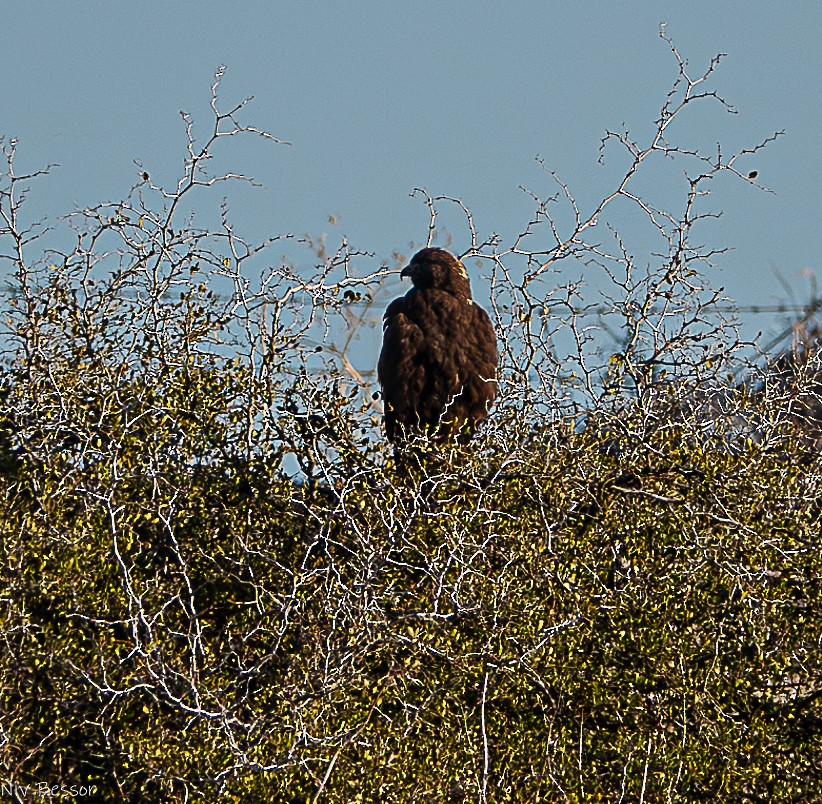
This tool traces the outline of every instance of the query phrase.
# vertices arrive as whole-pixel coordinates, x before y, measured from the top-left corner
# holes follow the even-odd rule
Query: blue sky
[[[230,142],[226,163],[256,177],[265,187],[243,190],[232,202],[235,218],[251,238],[282,232],[342,235],[380,260],[426,238],[427,210],[409,195],[414,187],[461,198],[473,211],[482,237],[495,230],[506,240],[522,229],[533,207],[520,185],[546,196],[555,190],[536,155],[568,182],[584,205],[611,189],[619,160],[596,164],[603,131],[625,124],[638,137],[649,131],[676,73],[676,63],[658,33],[661,20],[696,73],[718,52],[727,53],[712,84],[739,112],[735,116],[709,110],[693,115],[679,132],[685,141],[709,145],[723,139],[728,151],[754,145],[778,129],[786,135],[743,163],[777,194],[762,193],[739,181],[717,185],[713,204],[724,212],[711,237],[734,250],[719,260],[726,292],[742,304],[788,300],[773,271],[794,287],[798,302],[808,301],[807,269],[818,270],[818,234],[822,208],[819,83],[822,78],[822,3],[796,1],[781,7],[768,2],[528,2],[286,3],[257,0],[227,4],[209,0],[131,3],[109,0],[11,0],[3,4],[0,134],[19,138],[19,170],[56,162],[61,166],[32,192],[28,214],[57,216],[83,205],[121,198],[136,179],[135,158],[159,181],[173,182],[181,167],[185,141],[179,110],[191,112],[204,134],[209,124],[209,86],[216,66],[228,65],[222,93],[226,103],[256,96],[243,119],[294,144],[286,148],[252,140]],[[447,220],[457,252],[467,247],[466,233],[457,218]],[[784,319],[758,316],[751,324],[773,334]]]

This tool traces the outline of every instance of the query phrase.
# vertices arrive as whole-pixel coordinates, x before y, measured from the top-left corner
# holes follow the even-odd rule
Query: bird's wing
[[[419,404],[425,384],[425,361],[420,359],[425,339],[423,331],[406,313],[405,298],[398,298],[391,303],[385,312],[383,343],[378,364],[378,377],[385,405],[384,413],[389,439],[394,440],[397,424],[412,428],[417,421]]]
[[[404,297],[400,297],[393,300],[387,307],[383,317],[383,327],[385,332],[391,321],[393,319],[398,315],[405,312],[406,301]]]
[[[486,311],[477,305],[473,305],[474,323],[473,329],[475,340],[479,347],[484,367],[493,368],[491,376],[495,375],[499,360],[499,356],[496,332]]]

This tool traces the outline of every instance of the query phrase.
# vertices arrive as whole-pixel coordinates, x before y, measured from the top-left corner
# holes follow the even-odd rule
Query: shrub
[[[0,469],[3,475],[0,714],[4,778],[17,785],[90,784],[105,799],[328,802],[634,800],[818,800],[822,717],[817,614],[820,604],[818,457],[811,449],[791,400],[814,393],[801,371],[761,393],[726,376],[744,369],[740,342],[705,277],[720,248],[692,246],[692,234],[712,217],[701,205],[707,181],[723,176],[753,183],[729,160],[708,159],[666,141],[669,123],[699,102],[723,102],[702,88],[719,62],[693,80],[673,45],[680,71],[647,147],[610,132],[630,157],[628,170],[590,215],[581,214],[566,184],[559,190],[573,212],[570,228],[557,223],[551,200],[539,200],[533,221],[510,249],[472,236],[469,253],[489,268],[493,310],[503,348],[499,407],[472,445],[423,449],[424,459],[399,471],[381,438],[368,374],[352,364],[351,331],[370,317],[382,272],[363,269],[370,257],[343,242],[333,253],[317,246],[311,276],[280,259],[250,280],[277,237],[254,246],[239,238],[225,205],[214,231],[177,221],[192,194],[216,184],[201,171],[223,133],[254,133],[214,101],[216,134],[199,150],[191,136],[186,172],[175,189],[156,187],[146,173],[124,201],[77,212],[73,249],[28,258],[42,230],[21,224],[21,189],[33,178],[14,175],[12,144],[0,194],[5,254],[16,273],[6,311],[6,363],[0,411]],[[673,156],[692,170],[678,218],[634,194],[632,184],[642,164]],[[639,204],[665,248],[655,267],[642,272],[615,227],[597,241],[618,203]],[[588,323],[584,293],[589,284],[610,300],[602,312],[619,343]],[[551,287],[558,263],[599,275]],[[425,195],[434,223],[437,209],[452,200]]]

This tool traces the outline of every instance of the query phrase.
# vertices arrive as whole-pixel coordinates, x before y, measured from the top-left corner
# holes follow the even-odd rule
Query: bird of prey
[[[422,433],[439,442],[455,436],[464,442],[487,415],[497,393],[496,373],[499,359],[495,331],[487,314],[472,298],[468,274],[461,261],[442,248],[425,248],[418,252],[400,274],[410,278],[413,286],[405,295],[391,302],[385,311],[383,343],[378,365],[378,377],[383,396],[386,433],[391,443],[400,443],[409,436]]]

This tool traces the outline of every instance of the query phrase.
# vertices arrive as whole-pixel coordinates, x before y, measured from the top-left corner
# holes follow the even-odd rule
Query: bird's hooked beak
[[[410,264],[402,269],[400,276],[402,278],[413,278],[414,271],[414,267]]]

